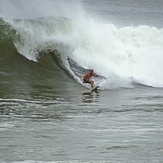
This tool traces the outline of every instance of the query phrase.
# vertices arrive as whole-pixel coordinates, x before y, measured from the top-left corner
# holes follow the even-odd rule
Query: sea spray
[[[124,83],[125,88],[127,83],[129,83],[128,86],[132,83],[136,83],[143,84],[148,86],[161,87],[163,86],[163,71],[162,73],[163,65],[162,66],[163,58],[162,52],[163,48],[163,36],[162,38],[163,31],[162,29],[158,29],[154,27],[144,26],[116,28],[114,24],[104,24],[92,21],[90,21],[83,27],[83,31],[81,36],[82,40],[80,45],[77,47],[72,55],[76,62],[86,68],[93,68],[98,73],[104,76],[109,79],[117,78],[112,83],[108,84],[108,89],[112,84],[119,86],[120,79],[122,88]]]

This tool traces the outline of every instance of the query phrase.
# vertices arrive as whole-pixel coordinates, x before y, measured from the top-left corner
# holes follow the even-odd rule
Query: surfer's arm
[[[94,73],[93,76],[98,77],[99,77],[101,76]]]

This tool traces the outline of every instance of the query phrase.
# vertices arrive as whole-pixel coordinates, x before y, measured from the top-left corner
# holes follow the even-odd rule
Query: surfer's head
[[[92,69],[90,69],[90,73],[93,73],[95,71]]]

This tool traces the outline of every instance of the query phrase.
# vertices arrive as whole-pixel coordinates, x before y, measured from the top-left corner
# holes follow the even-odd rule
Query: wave
[[[99,84],[101,89],[108,89],[124,87],[130,88],[133,87],[133,83],[137,83],[148,86],[157,87],[163,87],[163,63],[163,57],[162,53],[163,49],[163,29],[157,29],[156,27],[152,27],[141,25],[136,27],[128,26],[122,28],[118,28],[113,24],[99,22],[95,20],[84,16],[77,19],[72,19],[65,17],[49,17],[43,17],[31,19],[0,19],[0,38],[1,58],[3,53],[5,53],[7,57],[12,59],[12,54],[21,55],[30,61],[38,63],[42,60],[41,58],[45,59],[47,54],[54,55],[59,63],[77,82],[81,83],[81,76],[91,68],[98,74],[105,77],[101,79],[95,79],[95,84]],[[48,62],[44,63],[48,65]]]

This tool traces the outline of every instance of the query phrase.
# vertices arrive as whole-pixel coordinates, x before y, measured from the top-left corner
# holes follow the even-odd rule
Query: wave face
[[[10,62],[13,60],[13,56],[23,56],[26,60],[26,64],[30,62],[35,62],[36,64],[43,63],[42,68],[48,66],[51,61],[46,59],[47,56],[52,55],[55,62],[51,66],[58,67],[57,71],[60,71],[62,66],[75,80],[77,82],[81,83],[81,77],[88,69],[92,68],[98,74],[105,77],[105,78],[96,79],[95,82],[103,89],[107,89],[125,87],[133,87],[133,83],[137,83],[148,86],[157,87],[163,87],[163,57],[162,53],[163,49],[163,29],[159,29],[155,27],[151,27],[146,25],[135,26],[127,26],[120,28],[116,27],[116,25],[109,23],[104,23],[91,18],[83,12],[80,8],[76,16],[70,14],[66,16],[47,16],[31,18],[7,18],[2,16],[0,20],[0,50],[1,62]],[[4,64],[0,64],[3,71],[8,71],[3,68]]]

